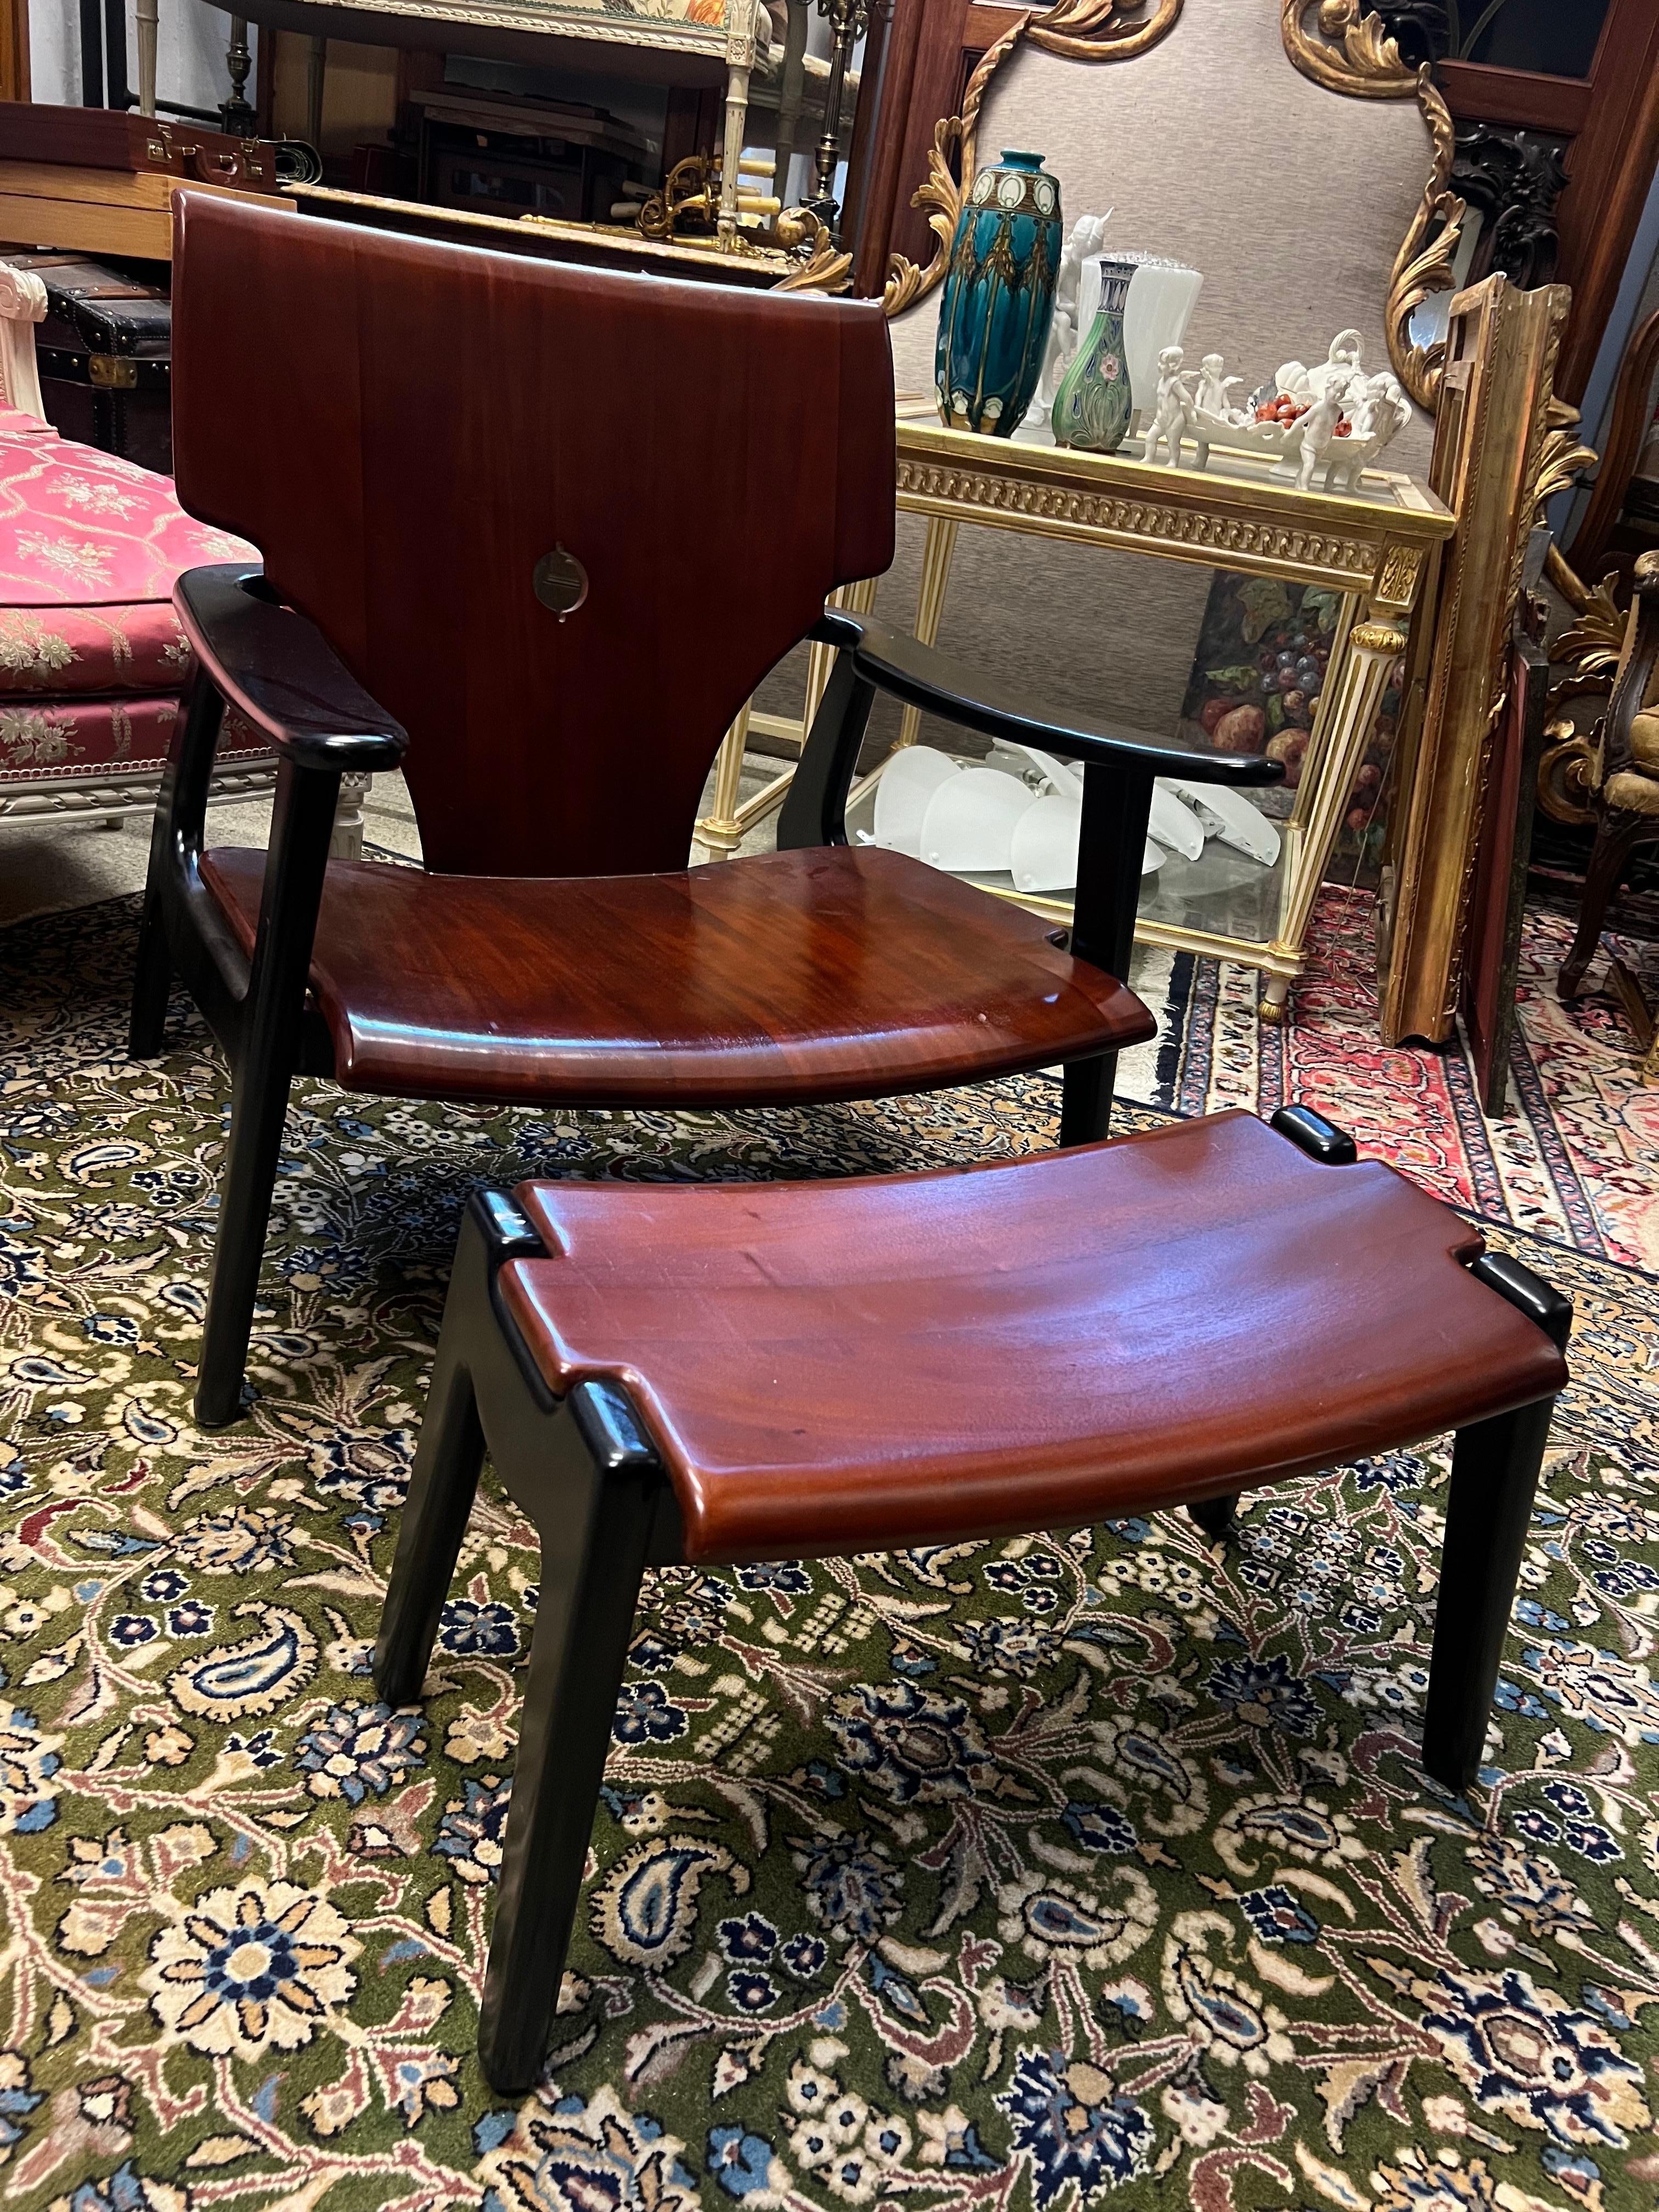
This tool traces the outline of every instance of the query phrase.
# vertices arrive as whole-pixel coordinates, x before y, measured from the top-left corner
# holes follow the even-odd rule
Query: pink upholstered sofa
[[[43,418],[33,333],[46,308],[46,288],[38,276],[0,263],[0,822],[151,814],[192,659],[171,605],[174,578],[191,566],[258,557],[244,541],[194,521],[179,507],[170,479],[88,446],[64,440]],[[233,713],[226,717],[210,798],[218,802],[256,797],[275,784],[276,758]],[[361,849],[363,777],[344,778],[333,850],[351,858]]]
[[[49,425],[19,409],[0,411],[0,820],[89,814],[100,817],[151,810],[191,661],[170,599],[176,574],[192,565],[249,557],[252,550],[234,538],[195,522],[179,507],[170,480],[91,447],[63,441]],[[271,786],[275,761],[248,727],[228,721],[219,752],[216,797],[248,797]]]

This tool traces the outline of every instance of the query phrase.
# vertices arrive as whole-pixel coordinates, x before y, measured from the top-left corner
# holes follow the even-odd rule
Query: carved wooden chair
[[[1638,555],[1633,567],[1632,612],[1625,649],[1598,744],[1589,762],[1589,802],[1595,830],[1575,938],[1557,981],[1563,1000],[1574,997],[1597,947],[1608,905],[1633,853],[1641,845],[1659,842],[1659,549]],[[1659,1073],[1656,1053],[1644,1070],[1647,1080]]]
[[[1427,1771],[1457,1790],[1478,1766],[1571,1315],[1560,1294],[1509,1259],[1485,1253],[1478,1231],[1304,1108],[1262,1121],[1237,1111],[1097,1146],[958,1172],[843,1183],[605,1188],[541,1182],[473,1197],[464,1224],[374,1662],[380,1694],[394,1707],[418,1698],[486,1449],[501,1481],[540,1532],[541,1580],[480,2030],[481,2062],[495,2089],[517,2094],[538,2076],[556,2000],[641,1578],[647,1565],[795,1559],[1064,1528],[1185,1504],[1212,1535],[1225,1533],[1239,1492],[1456,1429],[1422,1750]],[[1263,1349],[1318,1315],[1317,1379],[1296,1388]]]
[[[1036,711],[924,647],[823,608],[828,592],[887,565],[895,532],[890,356],[879,306],[690,286],[459,250],[183,193],[176,204],[173,364],[176,481],[191,511],[243,533],[264,558],[184,576],[175,602],[201,666],[157,811],[131,1031],[136,1055],[160,1049],[171,975],[183,976],[231,1060],[234,1099],[196,1407],[207,1426],[236,1418],[290,1077],[429,1098],[665,1107],[866,1097],[1063,1063],[1062,1143],[1104,1134],[1117,1048],[1152,1035],[1152,1018],[1123,986],[1152,780],[1159,771],[1243,786],[1275,780],[1273,763],[1121,739]],[[1085,761],[1085,890],[1071,936],[902,856],[848,847],[842,807],[877,688],[988,733]],[[775,854],[714,870],[684,868],[698,797],[722,732],[765,672],[809,632],[841,647]],[[203,796],[226,702],[269,738],[282,763],[270,852],[203,851]],[[326,862],[326,835],[340,775],[403,763],[421,827],[426,872]],[[233,403],[224,377],[225,331],[235,329],[240,367]]]

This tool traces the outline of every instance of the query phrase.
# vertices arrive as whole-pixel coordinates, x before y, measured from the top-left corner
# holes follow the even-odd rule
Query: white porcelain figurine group
[[[1278,460],[1273,475],[1309,491],[1322,467],[1326,491],[1354,494],[1363,469],[1374,463],[1413,417],[1413,409],[1397,380],[1389,372],[1367,375],[1361,366],[1361,333],[1345,330],[1332,341],[1323,363],[1287,362],[1244,404],[1233,396],[1244,380],[1227,375],[1221,355],[1206,353],[1197,371],[1186,368],[1182,339],[1203,279],[1197,272],[1142,252],[1105,254],[1105,258],[1139,264],[1124,313],[1124,345],[1134,404],[1133,423],[1144,435],[1143,457],[1147,463],[1207,467],[1212,444],[1270,453]],[[1084,216],[1073,223],[1063,250],[1048,348],[1034,404],[1021,431],[1027,441],[1048,440],[1053,401],[1089,325],[1100,294],[1097,260],[1103,254],[1107,216]],[[1294,416],[1278,404],[1288,400],[1299,410]]]
[[[1184,349],[1173,344],[1160,350],[1156,398],[1144,446],[1145,461],[1155,465],[1162,450],[1168,466],[1182,465],[1183,441],[1194,445],[1196,466],[1206,468],[1212,443],[1273,453],[1279,460],[1273,473],[1310,490],[1322,464],[1327,491],[1353,493],[1364,467],[1376,460],[1412,418],[1413,410],[1396,379],[1387,372],[1367,377],[1360,365],[1360,333],[1349,330],[1333,339],[1326,362],[1310,369],[1296,360],[1284,364],[1249,407],[1236,404],[1229,394],[1243,379],[1225,376],[1223,356],[1208,353],[1197,372],[1183,371]],[[1291,416],[1259,412],[1274,401],[1289,399],[1299,411]]]
[[[998,744],[984,763],[969,765],[928,746],[911,745],[890,757],[877,787],[873,842],[957,875],[1009,876],[1021,894],[1070,891],[1076,885],[1083,786],[1082,771],[1036,749]],[[1212,836],[1268,866],[1279,858],[1279,834],[1274,824],[1240,794],[1221,788],[1160,778],[1155,785],[1142,873],[1160,868],[1170,852],[1196,861]]]

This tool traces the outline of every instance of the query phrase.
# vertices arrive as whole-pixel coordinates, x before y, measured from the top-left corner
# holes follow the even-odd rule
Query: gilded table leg
[[[696,835],[712,857],[729,858],[745,835],[782,805],[794,773],[792,763],[748,800],[738,804],[738,793],[751,708],[750,702],[727,734],[716,761],[713,811],[696,823]],[[836,656],[834,647],[816,642],[810,647],[801,738],[803,745],[823,699]],[[870,613],[875,603],[878,580],[871,577],[836,589],[826,605],[853,613]]]
[[[371,774],[349,773],[342,775],[329,851],[330,858],[353,860],[361,859],[364,836],[363,805],[374,782]]]
[[[138,84],[137,92],[139,115],[148,118],[155,117],[159,25],[159,0],[137,0],[136,18]]]
[[[1351,629],[1338,680],[1338,693],[1316,771],[1316,784],[1295,850],[1278,933],[1271,949],[1300,964],[1307,927],[1376,714],[1391,663],[1406,647],[1401,631],[1384,622],[1364,621]],[[1261,1004],[1262,1016],[1271,1021],[1284,1020],[1291,979],[1274,975],[1267,984]]]
[[[707,850],[710,859],[730,859],[740,842],[744,830],[736,816],[750,714],[750,702],[746,702],[723,739],[715,761],[714,787],[711,813],[696,823],[696,836]]]
[[[833,647],[815,642],[809,648],[807,678],[802,726],[803,743],[810,730],[823,696],[836,656]],[[872,577],[838,589],[830,596],[827,606],[855,614],[866,614],[873,611],[878,580]]]
[[[740,165],[745,132],[750,70],[734,62],[729,65],[725,110],[721,183],[718,222],[718,242],[729,251],[738,245],[738,199]]]
[[[917,640],[929,647],[936,643],[949,581],[959,524],[954,519],[935,516],[929,518],[925,541],[915,634]],[[915,744],[920,731],[921,710],[908,705],[903,711],[896,750]]]

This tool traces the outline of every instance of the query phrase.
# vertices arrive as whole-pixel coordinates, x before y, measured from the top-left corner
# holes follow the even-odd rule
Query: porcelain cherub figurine
[[[1385,372],[1366,380],[1354,416],[1353,432],[1354,437],[1371,440],[1373,457],[1385,448],[1412,418],[1412,405],[1395,376]]]
[[[1168,449],[1167,466],[1180,467],[1182,438],[1192,430],[1194,407],[1190,374],[1181,374],[1184,350],[1177,345],[1164,348],[1158,355],[1159,376],[1154,414],[1146,437],[1144,458],[1148,465],[1156,464],[1160,440]]]
[[[1202,357],[1195,404],[1200,413],[1208,414],[1230,423],[1238,424],[1248,419],[1243,410],[1229,400],[1228,393],[1244,381],[1241,376],[1224,376],[1224,362],[1222,355],[1212,353]]]
[[[1338,440],[1338,428],[1351,394],[1359,382],[1352,369],[1334,369],[1322,380],[1322,389],[1297,425],[1301,434],[1298,488],[1304,492],[1310,489],[1313,474],[1320,461],[1328,458]]]
[[[1352,492],[1356,489],[1362,467],[1375,462],[1385,448],[1412,418],[1412,406],[1396,380],[1386,372],[1357,383],[1350,390],[1352,435],[1332,447],[1326,474],[1327,489]]]

